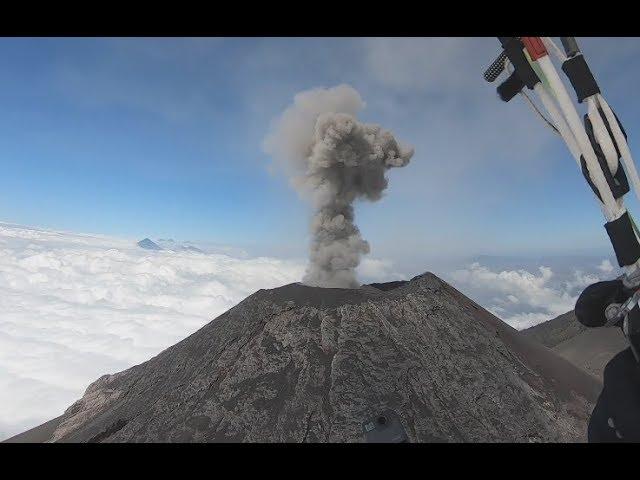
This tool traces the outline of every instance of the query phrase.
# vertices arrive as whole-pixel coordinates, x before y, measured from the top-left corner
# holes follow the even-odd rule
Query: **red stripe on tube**
[[[524,44],[526,49],[530,56],[532,61],[535,61],[543,56],[547,55],[547,51],[540,37],[522,37],[521,39]]]

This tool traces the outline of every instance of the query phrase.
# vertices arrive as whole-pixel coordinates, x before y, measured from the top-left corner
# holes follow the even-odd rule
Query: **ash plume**
[[[358,122],[356,115],[365,105],[357,91],[348,85],[341,85],[328,89],[314,89],[297,94],[293,102],[275,122],[264,143],[264,148],[284,169],[289,176],[293,187],[304,197],[310,200],[315,210],[311,225],[312,235],[309,264],[302,282],[308,285],[324,287],[353,288],[359,286],[355,272],[363,254],[369,253],[369,244],[362,237],[355,223],[353,202],[357,199],[378,201],[389,184],[385,174],[389,168],[406,166],[413,154],[413,149],[401,146],[392,133],[377,125]]]

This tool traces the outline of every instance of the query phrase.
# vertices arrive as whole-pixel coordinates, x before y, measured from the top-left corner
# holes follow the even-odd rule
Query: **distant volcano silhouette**
[[[136,243],[138,246],[145,249],[154,250],[162,250],[162,247],[161,247],[157,244],[148,238],[146,238]]]

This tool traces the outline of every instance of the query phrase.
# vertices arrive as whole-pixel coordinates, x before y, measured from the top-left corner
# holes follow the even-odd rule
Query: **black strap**
[[[629,184],[625,173],[620,163],[619,165],[616,174],[612,175],[603,152],[600,146],[596,141],[591,121],[586,114],[584,118],[585,129],[601,169],[614,198],[618,199],[630,191]],[[583,155],[580,157],[581,162],[582,172],[590,186],[601,202],[602,200],[601,195],[590,177]]]
[[[583,55],[577,55],[563,62],[562,69],[569,79],[577,95],[579,104],[580,103],[589,96],[600,93],[600,90],[595,79],[586,62]]]
[[[640,245],[635,234],[631,220],[627,211],[621,217],[605,224],[605,228],[610,238],[619,266],[632,265],[640,258]]]
[[[497,92],[501,100],[508,102],[515,96],[524,88],[524,84],[518,75],[514,72],[502,83],[497,87]]]
[[[516,73],[520,78],[523,84],[527,86],[529,89],[533,89],[536,84],[540,82],[540,80],[527,59],[523,51],[524,45],[521,40],[516,37],[498,37],[503,47],[505,53],[514,67]]]

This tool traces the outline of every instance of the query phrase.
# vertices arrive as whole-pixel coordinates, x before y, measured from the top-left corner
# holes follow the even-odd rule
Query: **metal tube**
[[[575,37],[560,37],[563,46],[565,50],[567,56],[570,58],[581,52],[576,40],[575,41]]]

